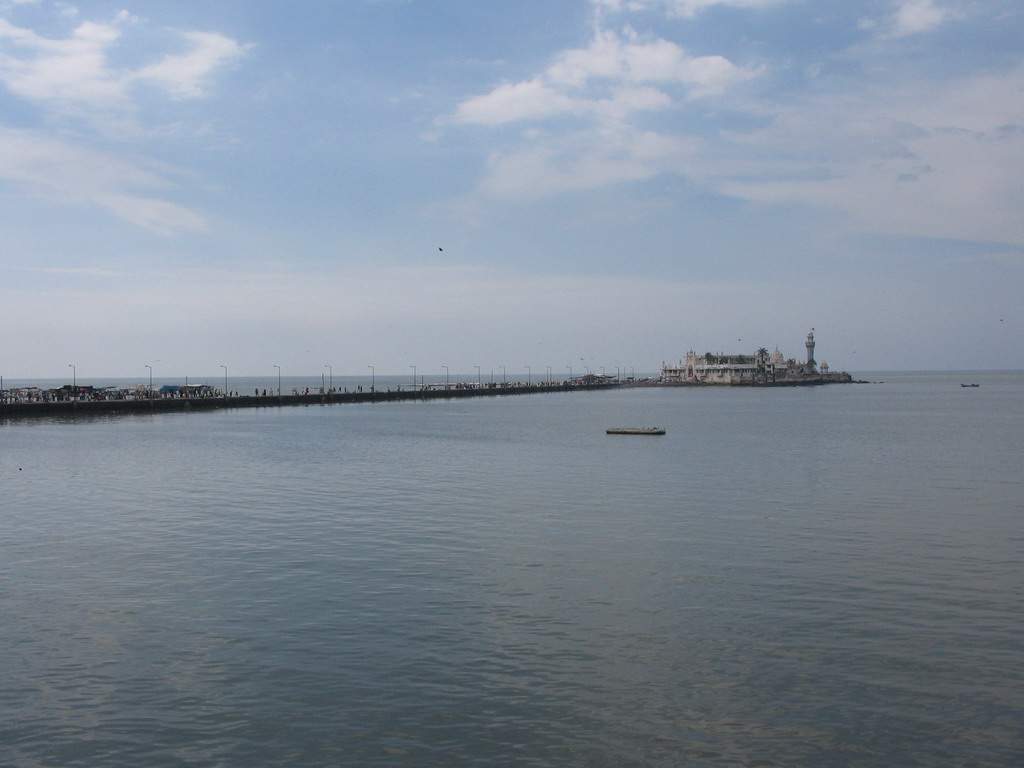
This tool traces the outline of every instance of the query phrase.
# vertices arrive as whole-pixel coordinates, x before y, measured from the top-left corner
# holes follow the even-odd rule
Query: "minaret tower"
[[[805,345],[807,353],[807,366],[809,370],[813,371],[816,365],[816,362],[814,358],[814,351],[815,345],[813,327],[807,334]]]

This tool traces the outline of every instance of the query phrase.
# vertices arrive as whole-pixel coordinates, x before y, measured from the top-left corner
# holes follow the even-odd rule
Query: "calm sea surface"
[[[998,374],[872,374],[872,384],[792,389],[641,389],[428,402],[278,408],[0,423],[0,766],[1018,766],[1024,760],[1024,373]],[[607,436],[606,426],[665,426],[665,437]]]

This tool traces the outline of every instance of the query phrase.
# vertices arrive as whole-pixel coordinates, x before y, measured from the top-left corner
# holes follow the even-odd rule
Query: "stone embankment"
[[[601,389],[606,389],[623,385],[610,383],[588,384],[562,382],[561,384],[517,385],[495,387],[402,390],[269,395],[235,395],[207,397],[144,398],[109,400],[70,399],[34,402],[16,402],[0,403],[0,418],[64,415],[103,415],[125,413],[173,412],[261,407],[299,406],[471,398]]]

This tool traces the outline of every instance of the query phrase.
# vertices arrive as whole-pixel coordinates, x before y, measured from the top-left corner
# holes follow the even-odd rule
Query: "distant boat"
[[[606,429],[606,434],[646,435],[663,435],[667,432],[664,428],[650,427],[619,427],[617,428],[610,428]]]
[[[975,383],[961,383],[960,387],[969,388],[976,388],[980,386],[979,384]]]

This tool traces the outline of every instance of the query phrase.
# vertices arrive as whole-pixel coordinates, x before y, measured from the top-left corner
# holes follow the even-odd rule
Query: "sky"
[[[1024,7],[1018,0],[324,0],[221,0],[217,2],[0,0],[0,373],[6,378],[65,377],[73,364],[80,382],[100,377],[219,375],[319,375],[328,364],[336,375],[460,372],[626,369],[653,371],[694,351],[749,353],[762,346],[802,360],[804,335],[815,328],[818,361],[846,371],[1024,368]]]

